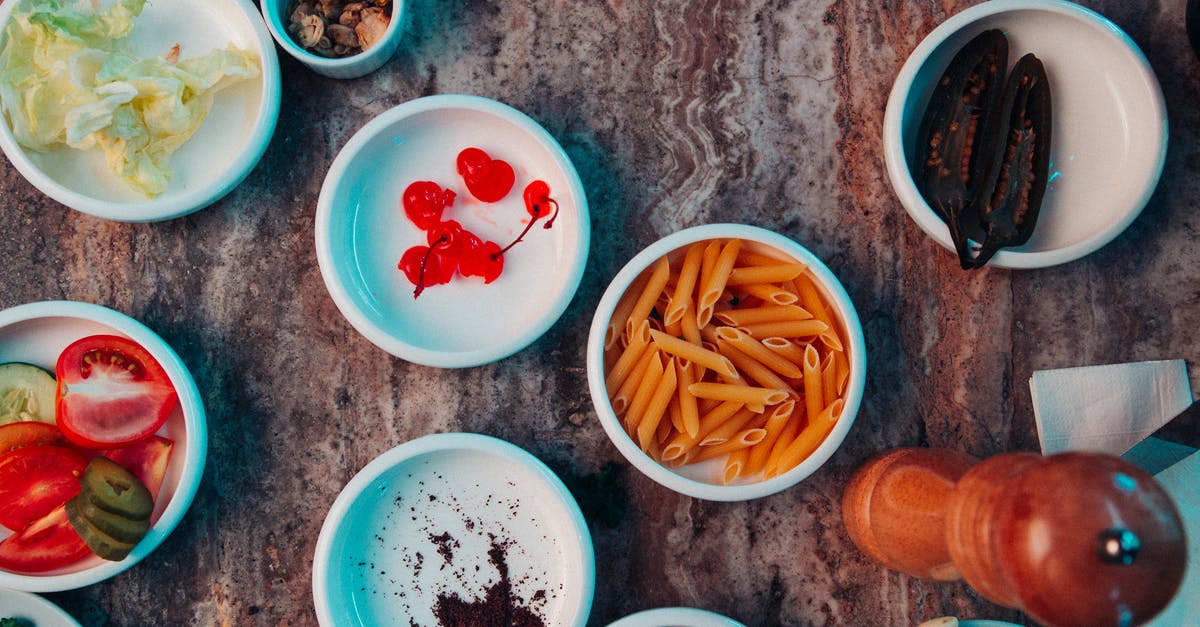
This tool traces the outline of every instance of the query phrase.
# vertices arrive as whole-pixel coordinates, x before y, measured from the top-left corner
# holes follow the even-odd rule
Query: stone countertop
[[[310,569],[322,517],[344,484],[371,459],[402,442],[432,432],[465,431],[496,435],[527,449],[564,477],[588,477],[614,464],[626,509],[616,520],[592,520],[597,582],[591,624],[600,625],[645,608],[676,605],[708,608],[751,625],[910,625],[942,614],[1025,621],[1019,613],[992,605],[962,584],[935,584],[890,572],[869,561],[852,546],[841,523],[839,497],[848,477],[870,454],[909,444],[952,447],[978,456],[1038,448],[1026,380],[1035,369],[1165,358],[1190,359],[1200,356],[1200,220],[1200,64],[1186,46],[1182,0],[1090,0],[1084,3],[1113,19],[1143,48],[1162,84],[1170,120],[1170,145],[1161,184],[1141,216],[1118,240],[1083,260],[1043,270],[961,272],[956,261],[909,221],[887,181],[881,151],[882,117],[891,81],[924,34],[973,1],[648,0],[411,0],[408,38],[389,65],[362,80],[338,81],[319,77],[282,53],[283,105],[274,139],[256,170],[225,199],[193,215],[157,224],[122,224],[89,217],[53,202],[31,187],[6,160],[0,163],[0,233],[4,243],[2,307],[52,298],[88,301],[126,312],[164,336],[193,372],[208,411],[211,450],[199,494],[182,523],[159,549],[131,570],[95,586],[48,596],[87,625],[314,624]],[[643,477],[620,457],[598,424],[587,393],[583,354],[592,313],[607,282],[639,248],[677,229],[710,222],[747,222],[779,231],[811,249],[841,277],[863,320],[870,362],[865,403],[842,449],[812,478],[780,494],[746,503],[711,503],[680,496]],[[501,100],[529,114],[559,140],[581,173],[592,211],[592,246],[581,288],[561,320],[534,345],[494,365],[440,371],[392,358],[357,333],[339,313],[320,278],[313,245],[314,212],[324,174],[342,144],[371,117],[413,97],[464,92]]]

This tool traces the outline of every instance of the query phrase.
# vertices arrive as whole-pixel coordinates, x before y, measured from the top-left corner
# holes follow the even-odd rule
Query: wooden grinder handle
[[[1134,626],[1150,619],[1167,605],[1181,583],[1186,564],[1186,548],[1181,522],[1172,501],[1148,473],[1116,457],[1090,453],[1066,453],[1044,457],[1028,453],[1000,454],[972,467],[970,458],[952,451],[935,449],[898,449],[868,461],[852,478],[843,497],[843,514],[849,535],[864,552],[888,567],[914,576],[944,580],[961,576],[987,598],[1001,605],[1019,608],[1044,624],[1064,627],[1078,625]]]

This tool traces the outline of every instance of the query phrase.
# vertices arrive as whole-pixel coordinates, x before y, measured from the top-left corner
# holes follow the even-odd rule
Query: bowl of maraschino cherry
[[[322,187],[316,217],[316,245],[321,273],[332,298],[349,323],[378,347],[408,361],[438,367],[473,367],[505,358],[536,340],[560,317],[578,287],[586,261],[591,229],[587,203],[578,174],[559,143],[532,118],[502,103],[474,96],[448,95],[416,99],[393,108],[371,120],[350,139],[334,161]]]

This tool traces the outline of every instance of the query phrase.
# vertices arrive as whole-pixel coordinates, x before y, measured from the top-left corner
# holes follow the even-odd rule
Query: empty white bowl
[[[180,403],[157,434],[175,441],[152,516],[153,524],[146,535],[123,561],[107,561],[93,554],[79,562],[57,570],[35,574],[16,573],[0,569],[0,587],[35,592],[53,592],[74,589],[94,584],[131,568],[159,546],[179,523],[196,494],[204,468],[207,448],[207,431],[204,407],[194,381],[181,359],[165,341],[141,323],[121,313],[93,304],[68,301],[48,301],[23,305],[0,311],[0,363],[21,362],[32,364],[53,373],[59,355],[70,344],[80,338],[97,334],[112,334],[128,337],[144,347],[165,369],[178,395]],[[12,533],[0,527],[0,541]]]
[[[609,627],[676,627],[680,626],[693,627],[744,627],[743,624],[715,613],[695,608],[669,607],[646,610],[631,615],[609,624]]]
[[[1008,36],[1010,65],[1030,51],[1043,61],[1051,87],[1052,127],[1050,177],[1033,237],[1022,246],[999,250],[989,263],[1000,268],[1038,268],[1069,262],[1095,251],[1115,238],[1137,217],[1155,189],[1164,164],[1167,144],[1167,116],[1161,89],[1146,58],[1131,39],[1108,19],[1086,8],[1061,0],[991,0],[961,11],[933,30],[915,49],[898,74],[889,98],[884,121],[884,154],[889,177],[904,208],[920,228],[948,250],[955,250],[947,227],[923,199],[914,182],[916,136],[932,90],[954,54],[973,37],[987,29],[1000,29]]]
[[[587,622],[594,591],[594,555],[589,531],[576,502],[556,475],[531,454],[505,441],[477,434],[455,433],[428,435],[393,448],[369,463],[347,484],[332,505],[319,534],[313,566],[313,595],[318,619],[321,625],[437,624],[433,612],[439,596],[453,596],[468,602],[483,599],[486,589],[499,582],[499,567],[488,551],[501,551],[516,606],[532,609],[547,625],[582,626]]]
[[[317,256],[324,282],[340,311],[356,329],[383,350],[414,363],[439,367],[478,366],[507,357],[540,337],[563,313],[580,283],[588,254],[590,227],[587,201],[575,168],[555,139],[531,118],[500,102],[472,96],[446,95],[410,100],[373,118],[350,139],[331,165],[319,196],[315,224]],[[396,266],[409,247],[426,244],[426,235],[405,216],[400,197],[411,182],[427,180],[457,191],[455,203],[444,212],[443,219],[457,221],[476,235],[504,246],[520,233],[528,218],[521,195],[526,184],[536,179],[545,180],[561,210],[551,230],[535,224],[521,243],[505,254],[503,274],[490,285],[477,278],[456,277],[448,284],[429,287],[414,299],[414,286]],[[496,203],[480,203],[468,193],[455,167],[458,153],[472,145],[512,164],[516,181],[508,196]]]
[[[287,31],[289,0],[262,0],[262,15],[271,34],[282,49],[318,74],[337,79],[351,79],[367,75],[384,65],[394,54],[402,40],[407,4],[406,0],[392,0],[393,5],[391,18],[384,36],[372,46],[354,55],[338,58],[324,57],[309,51],[300,46]]]
[[[861,404],[866,377],[866,352],[861,323],[853,305],[838,279],[820,259],[796,242],[787,237],[760,227],[738,224],[712,224],[686,229],[664,237],[638,253],[615,276],[597,306],[588,338],[586,371],[592,402],[603,427],[617,449],[639,470],[657,483],[682,494],[713,501],[740,501],[763,497],[789,488],[812,474],[830,458],[849,432]],[[849,367],[843,410],[832,430],[815,451],[792,469],[769,479],[743,477],[728,485],[722,483],[722,458],[676,467],[665,466],[643,451],[626,432],[609,399],[605,385],[604,344],[606,331],[618,302],[639,275],[664,255],[681,256],[690,244],[707,239],[743,239],[742,249],[806,264],[838,325]]]
[[[278,63],[273,43],[255,7],[247,0],[208,0],[204,2],[147,2],[130,35],[136,55],[159,56],[176,44],[180,44],[182,58],[196,57],[231,43],[255,53],[261,62],[261,76],[231,86],[215,94],[212,108],[199,129],[171,158],[172,177],[166,191],[150,199],[111,174],[99,149],[80,151],[65,146],[42,154],[19,146],[7,122],[0,123],[0,146],[18,171],[33,185],[53,199],[73,209],[105,219],[128,222],[162,221],[184,215],[211,205],[235,188],[254,169],[270,142],[278,116],[281,90]],[[11,1],[0,3],[0,24],[7,24],[13,11],[23,3]]]

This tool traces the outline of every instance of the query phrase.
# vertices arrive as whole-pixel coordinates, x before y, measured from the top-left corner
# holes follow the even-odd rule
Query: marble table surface
[[[104,583],[48,596],[87,625],[315,625],[309,570],[323,515],[347,480],[379,453],[433,431],[466,431],[495,435],[530,450],[564,478],[613,473],[623,513],[590,522],[598,562],[592,624],[601,625],[640,609],[670,605],[708,608],[753,625],[905,625],[942,615],[1027,621],[1020,613],[991,604],[964,585],[926,582],[884,570],[854,549],[840,520],[839,498],[850,473],[873,453],[896,446],[948,446],[979,456],[1038,447],[1026,381],[1036,369],[1166,358],[1194,360],[1200,355],[1200,95],[1200,64],[1187,46],[1181,0],[1088,0],[1083,3],[1109,16],[1142,47],[1162,84],[1170,121],[1170,144],[1161,183],[1140,217],[1116,242],[1077,262],[1038,271],[985,270],[969,274],[908,219],[887,181],[881,150],[882,117],[890,84],[908,54],[930,29],[974,2],[959,0],[548,0],[411,0],[407,41],[383,69],[358,81],[323,79],[282,54],[283,106],[275,135],[259,166],[228,197],[193,215],[161,223],[125,224],[96,219],[59,205],[31,187],[7,161],[0,162],[0,306],[57,298],[95,302],[132,315],[166,338],[193,372],[208,412],[211,450],[199,494],[182,523],[162,546],[136,567]],[[818,473],[790,490],[752,502],[725,504],[686,498],[647,480],[622,459],[599,426],[588,396],[583,364],[587,330],[605,283],[643,246],[680,228],[718,221],[754,223],[782,233],[811,249],[841,277],[863,320],[870,365],[864,406],[844,445]],[[465,92],[501,100],[529,114],[559,140],[581,173],[591,208],[593,241],[582,286],[560,321],[533,345],[500,363],[443,371],[392,358],[359,335],[340,315],[321,281],[313,245],[314,212],[323,176],[342,144],[371,117],[413,97]]]

